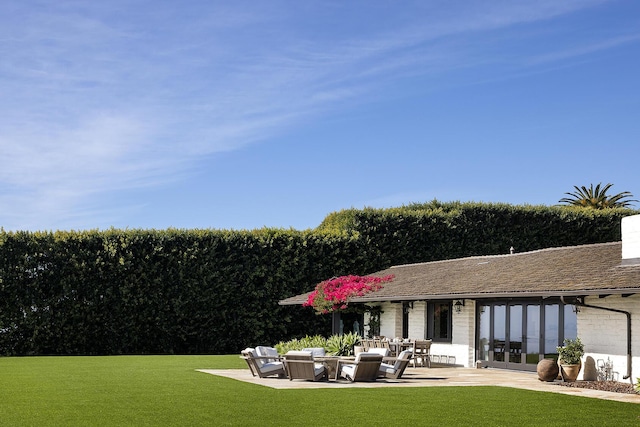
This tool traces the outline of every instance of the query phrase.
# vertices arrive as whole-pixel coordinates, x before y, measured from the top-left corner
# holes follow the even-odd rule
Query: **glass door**
[[[540,336],[541,332],[540,327],[540,306],[536,304],[528,304],[526,307],[526,332],[525,339],[526,345],[525,364],[536,365],[540,359]]]
[[[519,366],[523,363],[523,304],[517,304],[509,303],[507,304],[495,304],[492,308],[493,316],[490,328],[492,332],[490,339],[492,351],[488,355],[489,364],[492,366],[515,369],[523,369]]]
[[[517,305],[509,305],[509,317],[508,315],[509,333],[507,343],[507,348],[508,360],[507,367],[513,368],[512,364],[522,364],[523,362],[522,358],[523,352],[523,306],[519,304]]]
[[[493,346],[492,356],[493,362],[497,362],[502,363],[506,362],[505,353],[507,350],[507,332],[506,305],[502,304],[493,306]]]
[[[544,357],[552,357],[556,355],[556,346],[561,345],[563,338],[568,337],[574,337],[576,333],[576,314],[572,311],[571,306],[566,306],[557,300],[533,300],[527,300],[478,302],[476,358],[483,366],[487,366],[523,370],[536,370],[537,363]]]

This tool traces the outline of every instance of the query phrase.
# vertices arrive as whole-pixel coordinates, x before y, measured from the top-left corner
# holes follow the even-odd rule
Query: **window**
[[[431,339],[435,342],[452,342],[452,301],[438,301],[436,302],[429,302],[427,308],[427,339]]]

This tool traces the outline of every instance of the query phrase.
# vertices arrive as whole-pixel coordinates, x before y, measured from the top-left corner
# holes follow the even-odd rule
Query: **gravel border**
[[[616,381],[577,381],[573,382],[561,382],[557,384],[565,387],[582,388],[598,390],[612,392],[630,394],[637,394],[635,386],[629,383],[625,383]]]

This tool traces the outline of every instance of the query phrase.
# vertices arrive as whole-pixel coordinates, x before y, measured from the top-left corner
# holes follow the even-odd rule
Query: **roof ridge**
[[[536,253],[571,249],[586,248],[600,246],[607,246],[621,244],[620,240],[615,242],[610,242],[586,244],[582,245],[564,246],[545,248],[528,251],[505,254],[481,255],[475,255],[466,257],[429,261],[414,263],[400,264],[389,267],[389,269],[406,267],[409,266],[417,266],[429,264],[446,263],[464,260],[505,258],[506,257],[511,257],[528,255]]]

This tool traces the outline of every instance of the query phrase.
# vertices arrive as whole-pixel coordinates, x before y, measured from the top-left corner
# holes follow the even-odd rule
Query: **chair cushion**
[[[281,362],[267,362],[269,363],[265,363],[261,366],[260,370],[263,374],[267,374],[271,372],[273,372],[284,369],[283,368],[283,363]]]
[[[382,373],[386,373],[393,374],[395,373],[397,369],[395,366],[385,363],[381,363],[379,371]]]
[[[276,349],[272,347],[262,346],[257,346],[256,349],[257,355],[261,357],[272,357],[276,358],[280,356],[279,355]]]
[[[343,365],[341,371],[341,376],[342,376],[350,380],[353,380],[354,375],[356,366],[351,364],[347,364],[349,365]]]
[[[368,353],[379,354],[383,356],[384,357],[386,357],[390,355],[390,349],[386,348],[371,348],[366,352]]]
[[[318,357],[325,356],[326,354],[325,348],[321,347],[315,347],[313,348],[304,348],[303,351],[310,351],[313,355],[314,357]]]

